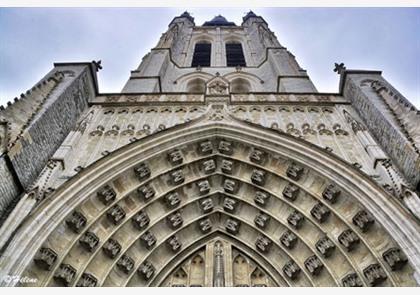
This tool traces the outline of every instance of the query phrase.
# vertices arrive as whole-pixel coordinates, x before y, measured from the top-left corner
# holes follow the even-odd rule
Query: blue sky
[[[129,77],[129,72],[138,66],[143,56],[155,45],[173,17],[188,9],[198,26],[218,14],[222,14],[229,20],[239,25],[248,8],[174,8],[0,8],[0,104],[4,104],[29,89],[53,67],[53,62],[64,62],[102,60],[103,69],[99,73],[99,84],[100,92],[119,92]],[[348,69],[374,69],[383,71],[383,76],[420,109],[420,8],[251,8],[254,12],[264,17],[282,45],[288,48],[296,57],[301,66],[307,70],[319,92],[338,92],[338,75],[332,71],[335,62],[344,62]]]

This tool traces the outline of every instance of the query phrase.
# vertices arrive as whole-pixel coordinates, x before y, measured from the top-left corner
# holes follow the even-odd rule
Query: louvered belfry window
[[[211,44],[209,43],[197,43],[195,46],[193,58],[191,67],[195,67],[199,66],[204,67],[208,67],[210,66],[211,54]]]
[[[246,66],[246,64],[242,48],[242,45],[239,43],[229,43],[227,44],[226,45],[226,56],[227,66],[229,67],[242,66]]]

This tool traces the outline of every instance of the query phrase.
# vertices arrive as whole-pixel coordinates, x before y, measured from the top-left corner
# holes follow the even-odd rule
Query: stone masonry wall
[[[385,112],[380,99],[376,93],[368,89],[364,89],[360,85],[363,80],[379,80],[384,83],[388,83],[379,75],[355,74],[347,74],[343,93],[346,98],[350,100],[362,118],[377,141],[392,159],[405,176],[409,182],[413,187],[417,186],[420,180],[420,158],[413,148],[411,144],[407,139],[405,135],[393,126],[392,119],[389,114]]]
[[[74,74],[69,74],[51,94],[48,102],[24,133],[22,138],[19,143],[9,152],[11,160],[21,182],[25,190],[33,182],[51,157],[67,135],[71,128],[75,125],[78,118],[83,111],[87,108],[89,99],[94,93],[91,85],[88,66],[71,69]],[[59,68],[56,70],[65,70]]]
[[[6,212],[16,196],[21,192],[19,186],[15,181],[9,167],[6,162],[5,155],[1,155],[0,158],[0,226],[2,223],[3,218],[1,218]]]

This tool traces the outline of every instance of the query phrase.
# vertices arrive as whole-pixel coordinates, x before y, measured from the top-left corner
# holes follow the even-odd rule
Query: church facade
[[[55,63],[54,68],[31,89],[0,110],[0,286],[385,286],[419,286],[420,279],[420,112],[376,71],[346,69],[343,63],[334,65],[340,80],[339,93],[320,93],[289,51],[281,45],[262,17],[249,11],[239,26],[219,15],[201,26],[186,12],[172,20],[156,46],[145,56],[137,69],[133,70],[121,93],[100,93],[95,75],[101,68],[100,62],[74,63]]]

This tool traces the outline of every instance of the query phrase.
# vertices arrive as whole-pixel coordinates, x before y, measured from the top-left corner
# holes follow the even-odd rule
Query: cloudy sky
[[[220,13],[229,20],[241,25],[242,18],[249,8],[174,8],[0,8],[0,104],[4,104],[29,89],[53,67],[53,62],[64,62],[102,60],[103,69],[99,73],[99,84],[100,92],[120,92],[129,76],[129,72],[137,67],[144,55],[155,45],[173,17],[188,9],[198,26]],[[319,92],[338,92],[338,76],[332,70],[335,62],[344,62],[348,69],[371,69],[383,71],[383,76],[420,109],[420,8],[251,8],[254,12],[264,17],[282,45],[288,48],[296,57],[301,66],[307,70]]]

